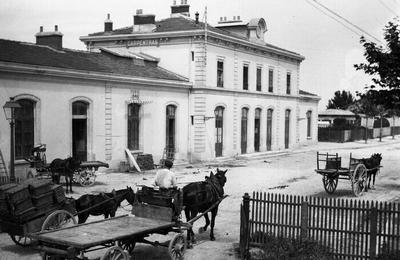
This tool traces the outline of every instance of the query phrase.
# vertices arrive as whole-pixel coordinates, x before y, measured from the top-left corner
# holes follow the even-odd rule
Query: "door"
[[[215,114],[215,155],[216,157],[220,157],[222,156],[223,146],[223,116],[224,108],[219,106],[219,107],[216,108],[214,112]]]
[[[243,154],[247,153],[247,133],[248,115],[248,108],[242,108],[241,126],[241,153]]]
[[[175,149],[175,122],[176,106],[172,105],[168,105],[166,109],[166,148],[170,151],[174,151]]]
[[[87,119],[88,103],[81,101],[75,101],[72,105],[72,113],[73,111],[72,120],[72,156],[76,159],[82,161],[87,161]]]
[[[289,148],[289,144],[290,138],[289,139],[290,129],[290,110],[286,110],[285,113],[285,149],[288,149]]]
[[[266,141],[267,151],[271,151],[272,143],[272,121],[273,111],[272,109],[268,109],[267,114],[267,139]]]
[[[259,152],[260,148],[260,125],[261,109],[257,108],[255,111],[255,115],[254,130],[254,150],[255,152]]]

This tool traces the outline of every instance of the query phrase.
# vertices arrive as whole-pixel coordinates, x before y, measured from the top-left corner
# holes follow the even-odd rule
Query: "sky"
[[[329,99],[333,97],[335,90],[349,90],[353,95],[357,91],[361,91],[372,81],[363,72],[354,70],[353,64],[365,62],[363,55],[364,51],[360,43],[360,36],[363,35],[379,44],[384,44],[383,31],[385,25],[400,13],[400,0],[187,0],[190,7],[190,14],[194,19],[194,12],[200,12],[200,20],[204,21],[204,13],[207,8],[207,22],[212,25],[216,25],[221,17],[231,18],[239,15],[243,21],[248,21],[252,18],[265,18],[268,30],[265,35],[266,42],[306,56],[300,67],[300,89],[317,94],[321,97],[319,110],[325,109]],[[5,39],[28,42],[35,42],[35,34],[39,31],[39,27],[43,25],[45,31],[53,31],[56,24],[63,35],[63,47],[84,50],[86,46],[79,40],[79,36],[85,36],[90,33],[103,31],[106,14],[110,13],[114,29],[133,25],[133,17],[137,9],[143,9],[143,14],[155,14],[157,20],[166,18],[170,16],[170,10],[173,0],[32,0],[0,0],[0,38]],[[334,15],[316,3],[322,4],[343,18]],[[354,25],[346,23],[345,19]]]

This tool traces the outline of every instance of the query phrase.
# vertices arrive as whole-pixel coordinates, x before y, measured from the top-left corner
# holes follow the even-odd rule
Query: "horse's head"
[[[125,197],[129,204],[133,205],[135,202],[136,198],[135,194],[133,190],[130,186],[127,186],[126,190],[126,194],[125,196],[127,197]]]
[[[371,157],[377,165],[380,165],[381,159],[382,161],[382,157],[381,153],[374,153]]]
[[[227,180],[226,175],[227,170],[224,171],[219,169],[218,167],[217,170],[217,174],[216,172],[215,176],[222,187],[223,186],[224,186]]]

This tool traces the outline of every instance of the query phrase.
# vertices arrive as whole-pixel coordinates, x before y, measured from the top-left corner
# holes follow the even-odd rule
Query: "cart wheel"
[[[333,194],[337,187],[338,183],[338,177],[329,177],[325,175],[324,174],[322,181],[323,179],[323,183],[325,191],[329,194]]]
[[[187,244],[186,238],[183,234],[179,233],[177,234],[176,234],[170,242],[169,244],[168,251],[172,260],[181,260],[184,258],[184,254],[186,250]]]
[[[15,235],[9,234],[12,240],[15,244],[23,247],[27,247],[31,245],[32,245],[32,239],[29,237],[25,236]]]
[[[96,177],[95,171],[89,170],[83,170],[85,171],[81,171],[78,178],[79,182],[81,185],[82,186],[91,186],[95,183]]]
[[[133,251],[135,247],[136,243],[136,241],[130,240],[121,240],[123,241],[118,241],[118,246],[122,248],[122,249],[126,251],[131,255],[133,254]]]
[[[114,247],[109,248],[106,252],[101,259],[102,260],[128,260],[129,258],[128,254],[121,248],[117,246],[112,246]]]
[[[365,165],[363,164],[358,164],[355,169],[351,177],[353,194],[356,196],[361,196],[365,190],[367,183],[367,170]]]
[[[75,218],[70,212],[63,210],[56,210],[48,216],[45,220],[42,225],[41,231],[59,229],[65,227],[72,226],[77,224],[77,222]]]

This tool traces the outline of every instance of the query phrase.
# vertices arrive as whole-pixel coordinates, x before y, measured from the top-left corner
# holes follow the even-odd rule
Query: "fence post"
[[[301,231],[300,236],[301,234],[301,240],[303,241],[307,239],[308,237],[308,203],[307,201],[303,201],[301,204]]]
[[[370,254],[370,259],[375,259],[376,255],[377,239],[377,230],[378,220],[377,222],[378,212],[376,206],[372,207],[371,206],[370,219],[371,224],[370,233],[370,249],[369,256]]]
[[[248,255],[249,245],[249,238],[250,232],[249,221],[250,201],[250,197],[248,193],[245,193],[243,197],[243,207],[242,205],[243,212],[241,212],[241,214],[243,213],[244,214],[243,219],[241,216],[241,221],[243,221],[242,226],[243,224],[243,230],[240,231],[243,232],[240,236],[241,242],[240,241],[241,247],[241,259],[247,259]]]

